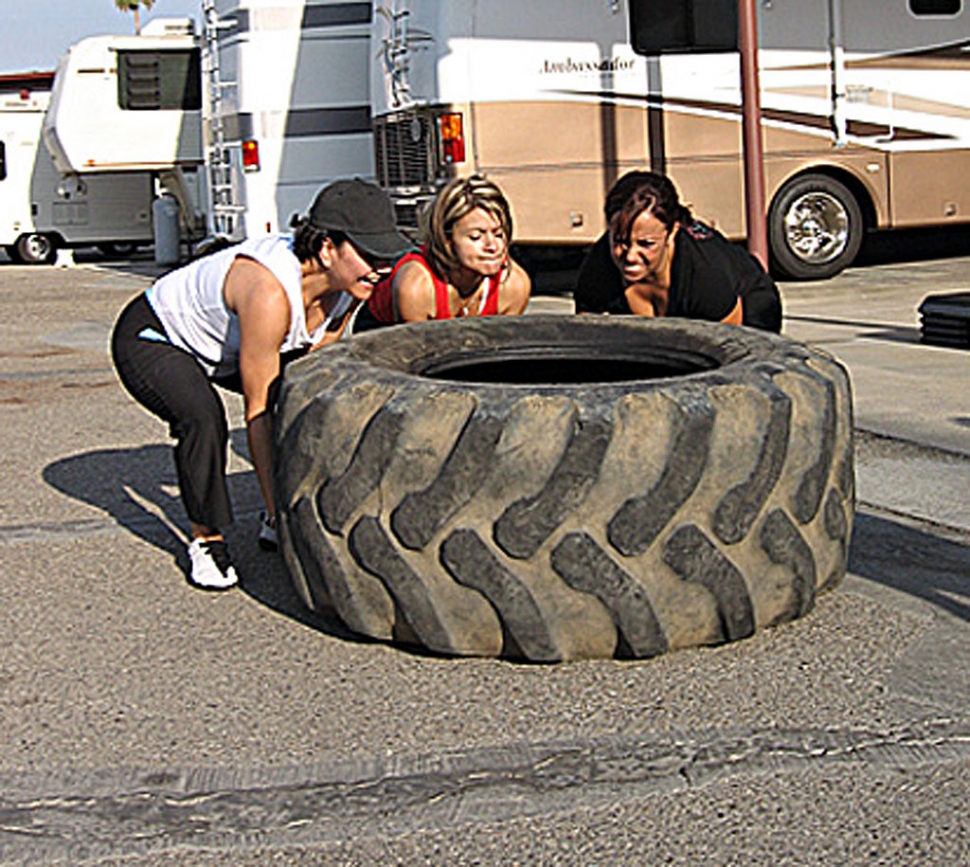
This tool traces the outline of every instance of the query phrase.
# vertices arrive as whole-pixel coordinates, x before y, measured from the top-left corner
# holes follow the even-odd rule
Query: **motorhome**
[[[75,173],[61,174],[41,137],[42,124],[48,107],[54,72],[33,72],[0,76],[0,244],[12,261],[27,264],[40,264],[54,261],[58,248],[96,246],[109,255],[115,255],[152,242],[151,204],[153,193],[151,175],[141,172],[120,174],[99,172],[81,176]]]
[[[386,0],[375,3],[371,81],[378,180],[396,200],[401,223],[415,227],[419,209],[449,177],[480,172],[502,185],[513,205],[517,239],[526,251],[584,246],[604,231],[603,197],[617,176],[637,167],[668,172],[695,213],[737,240],[745,235],[742,105],[736,0]],[[761,123],[769,248],[777,272],[798,279],[829,277],[852,262],[868,229],[960,224],[970,222],[970,5],[960,0],[758,0]]]
[[[371,2],[337,2],[333,0],[203,0],[205,27],[205,64],[207,165],[210,174],[212,232],[232,238],[251,237],[287,229],[292,214],[305,212],[320,186],[334,178],[357,176],[374,179],[369,90],[369,46],[372,12]]]

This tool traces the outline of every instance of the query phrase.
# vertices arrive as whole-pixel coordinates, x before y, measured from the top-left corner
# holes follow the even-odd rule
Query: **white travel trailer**
[[[54,76],[53,72],[0,76],[0,244],[14,262],[33,264],[52,262],[59,247],[97,246],[110,255],[152,241],[151,205],[153,192],[151,176],[144,172],[132,173],[61,174],[40,136]]]
[[[305,212],[318,188],[331,179],[350,176],[374,177],[369,92],[369,49],[372,3],[325,0],[201,0],[202,33],[196,37],[191,20],[153,18],[138,36],[109,36],[86,39],[73,46],[62,61],[44,133],[61,169],[78,172],[150,170],[180,205],[183,234],[192,239],[207,234],[238,240],[287,229],[292,214]]]
[[[44,120],[44,138],[59,171],[86,179],[89,175],[109,173],[116,175],[142,174],[153,179],[154,192],[171,196],[179,203],[179,233],[187,242],[204,236],[202,192],[198,179],[204,160],[202,132],[201,54],[190,19],[154,19],[143,28],[141,35],[89,37],[71,46],[59,62],[49,107]]]
[[[287,229],[292,214],[305,212],[319,186],[335,178],[354,176],[373,178],[373,147],[369,93],[369,45],[372,11],[371,2],[336,2],[332,0],[203,0],[206,38],[205,84],[208,96],[206,131],[211,188],[212,232],[232,238],[250,237]]]
[[[372,84],[378,181],[394,196],[402,225],[415,225],[417,208],[450,176],[481,172],[501,185],[513,203],[518,243],[535,247],[590,244],[603,230],[604,193],[621,173],[646,166],[670,174],[695,212],[735,239],[745,233],[737,0],[386,0],[375,3]],[[832,275],[853,261],[867,229],[970,222],[970,7],[962,0],[763,0],[758,4],[762,124],[769,246],[776,271],[799,279]]]

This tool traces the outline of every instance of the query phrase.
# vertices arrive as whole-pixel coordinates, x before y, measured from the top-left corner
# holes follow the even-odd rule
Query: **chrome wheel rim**
[[[791,203],[784,220],[786,242],[792,253],[805,263],[816,265],[831,262],[846,250],[850,232],[848,211],[840,200],[829,193],[814,191],[799,196]]]

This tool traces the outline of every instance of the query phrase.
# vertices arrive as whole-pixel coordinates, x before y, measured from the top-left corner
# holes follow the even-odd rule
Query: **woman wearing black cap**
[[[261,546],[275,548],[275,508],[273,496],[270,388],[289,358],[338,339],[355,308],[369,297],[384,265],[408,250],[410,242],[395,229],[393,207],[383,190],[357,179],[336,182],[320,191],[306,216],[293,221],[293,234],[275,234],[223,249],[163,276],[124,309],[112,333],[112,356],[122,383],[137,401],[169,424],[175,443],[175,456],[181,497],[192,526],[190,581],[205,589],[226,589],[238,582],[221,530],[233,521],[225,474],[228,427],[225,410],[213,382],[243,393],[249,448],[266,507],[260,531]]]

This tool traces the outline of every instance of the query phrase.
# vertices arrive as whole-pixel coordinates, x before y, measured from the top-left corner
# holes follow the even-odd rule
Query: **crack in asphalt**
[[[727,780],[849,764],[867,772],[970,762],[970,722],[940,718],[896,731],[803,729],[708,732],[692,736],[659,736],[490,747],[435,755],[371,757],[336,761],[313,768],[114,770],[66,773],[61,776],[0,775],[0,860],[27,862],[62,858],[71,863],[98,857],[138,855],[178,848],[305,845],[402,834],[412,830],[484,823],[599,806],[632,798],[690,790]]]

